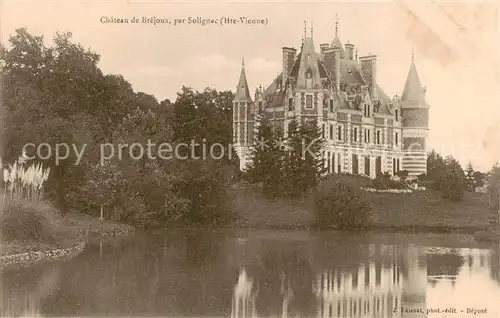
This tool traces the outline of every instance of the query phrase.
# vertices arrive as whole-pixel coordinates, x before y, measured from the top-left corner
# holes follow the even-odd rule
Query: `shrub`
[[[18,200],[6,200],[2,205],[0,213],[0,235],[2,240],[11,241],[18,240],[40,242],[53,243],[62,238],[66,238],[68,234],[58,210],[55,209],[50,203],[43,201],[32,201],[24,199]]]
[[[386,172],[382,174],[378,174],[377,176],[373,181],[373,188],[377,190],[384,190],[395,189],[399,190],[407,188],[406,187],[404,180],[400,177],[400,181],[393,180],[391,176],[388,172]]]
[[[178,203],[183,206],[187,205],[186,213],[178,218],[188,224],[196,223],[199,224],[222,224],[228,222],[233,219],[232,210],[227,195],[227,190],[229,186],[227,175],[228,173],[222,164],[216,161],[207,160],[201,161],[194,160],[182,162],[184,165],[183,174],[175,187],[181,196],[188,201]]]
[[[364,198],[360,187],[352,178],[344,176],[331,176],[323,181],[318,188],[314,199],[315,211],[318,225],[324,227],[332,227],[342,229],[357,229],[364,228],[368,223],[368,215],[370,207]]]

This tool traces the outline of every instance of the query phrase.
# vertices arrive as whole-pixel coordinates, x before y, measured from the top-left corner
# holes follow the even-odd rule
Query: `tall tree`
[[[299,196],[315,186],[319,181],[325,171],[323,159],[323,152],[324,140],[320,129],[315,121],[307,121],[300,124],[295,121],[291,121],[288,126],[287,149],[284,159],[284,171],[286,191],[290,196]]]
[[[500,165],[496,164],[489,173],[490,176],[488,182],[488,192],[490,213],[489,216],[489,223],[493,228],[498,229],[500,225]]]
[[[273,130],[271,124],[265,119],[261,121],[261,122],[258,128],[251,154],[252,161],[246,172],[247,177],[253,182],[262,183],[263,187],[264,193],[274,196],[279,195],[281,191],[282,177],[283,151],[280,144],[280,138]]]
[[[451,156],[447,156],[446,161],[445,172],[441,182],[441,190],[443,194],[443,197],[447,198],[453,201],[458,201],[463,199],[464,193],[466,188],[465,175],[463,170],[458,161]]]
[[[427,160],[427,180],[429,180],[431,188],[439,191],[441,188],[441,182],[444,175],[446,166],[444,158],[440,155],[433,149],[432,152],[428,155]]]
[[[470,161],[467,165],[465,172],[465,177],[467,190],[470,191],[474,191],[475,186],[475,182],[474,175],[475,172],[472,166],[471,162]]]

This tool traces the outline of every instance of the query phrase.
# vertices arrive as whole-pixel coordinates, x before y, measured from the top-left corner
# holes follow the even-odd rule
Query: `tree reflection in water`
[[[383,234],[360,235],[329,232],[322,233],[293,231],[251,231],[228,229],[215,231],[196,230],[139,234],[134,238],[116,241],[91,242],[84,252],[71,260],[42,264],[26,268],[2,271],[0,314],[4,316],[34,315],[57,316],[101,316],[238,317],[333,317],[341,316],[412,317],[393,311],[395,307],[424,308],[438,304],[461,305],[470,303],[494,308],[500,299],[498,279],[499,250],[427,248],[409,242],[423,242],[427,236]],[[481,292],[470,294],[471,288],[480,288]],[[438,239],[436,246],[444,243]],[[432,240],[425,243],[432,247]]]

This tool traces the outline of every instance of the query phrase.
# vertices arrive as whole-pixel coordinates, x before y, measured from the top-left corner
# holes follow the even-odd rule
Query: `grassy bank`
[[[132,232],[133,228],[127,225],[109,221],[101,221],[89,216],[72,213],[62,216],[50,203],[39,201],[20,200],[3,205],[0,214],[0,232],[1,236],[0,257],[0,264],[25,263],[42,259],[61,257],[79,250],[83,249],[85,241],[90,237],[101,236],[115,236],[124,235]]]
[[[452,202],[442,198],[438,192],[428,191],[418,191],[408,194],[376,193],[366,193],[366,197],[372,206],[370,216],[373,230],[448,232],[454,231],[472,233],[476,231],[485,229],[488,225],[488,204],[483,194],[477,193],[466,193],[464,200],[460,202]],[[306,229],[315,227],[315,219],[313,201],[311,197],[307,197],[301,200],[283,199],[270,199],[260,193],[260,189],[252,187],[230,189],[231,194],[234,199],[235,209],[239,219],[235,225],[239,227],[260,228],[273,228]]]

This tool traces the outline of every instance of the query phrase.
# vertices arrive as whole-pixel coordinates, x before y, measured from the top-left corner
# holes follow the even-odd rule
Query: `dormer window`
[[[293,111],[293,98],[289,98],[288,103],[288,111]]]
[[[330,110],[331,113],[335,112],[334,111],[334,102],[332,98],[329,102]]]
[[[366,117],[370,117],[370,105],[366,104],[364,106],[364,116]]]
[[[398,109],[395,109],[395,120],[398,121],[399,121],[399,114]]]
[[[306,87],[308,88],[312,88],[312,70],[310,69],[306,71]]]

